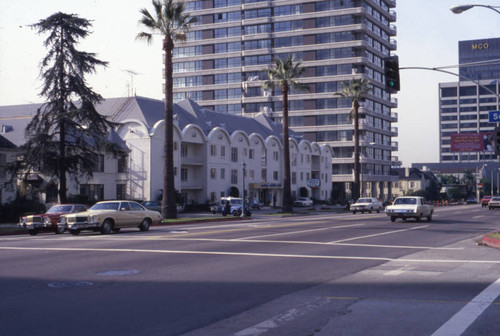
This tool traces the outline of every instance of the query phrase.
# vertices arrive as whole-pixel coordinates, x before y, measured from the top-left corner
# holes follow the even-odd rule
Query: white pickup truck
[[[425,197],[413,196],[405,196],[396,198],[392,205],[386,207],[386,214],[391,218],[391,222],[395,222],[396,218],[402,218],[403,221],[405,221],[409,218],[415,218],[418,223],[424,216],[427,220],[431,222],[434,209],[434,207],[426,202]]]

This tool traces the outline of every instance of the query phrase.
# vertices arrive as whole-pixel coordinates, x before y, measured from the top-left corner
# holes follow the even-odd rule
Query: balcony
[[[394,141],[392,141],[391,144],[391,151],[398,151],[398,142]]]
[[[390,42],[390,50],[394,50],[393,51],[397,49],[397,41],[393,39],[391,39]]]
[[[390,36],[396,36],[397,34],[397,26],[395,25],[390,25]]]

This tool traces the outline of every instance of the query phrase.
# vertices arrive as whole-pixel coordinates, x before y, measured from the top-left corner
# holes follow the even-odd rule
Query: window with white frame
[[[182,180],[184,182],[188,180],[188,169],[186,168],[181,168],[181,182]]]
[[[238,182],[238,170],[233,169],[232,171],[231,169],[231,184],[237,184]]]
[[[231,150],[231,161],[234,162],[238,162],[238,148],[232,147]]]
[[[181,157],[186,158],[188,155],[188,146],[186,145],[181,145]]]

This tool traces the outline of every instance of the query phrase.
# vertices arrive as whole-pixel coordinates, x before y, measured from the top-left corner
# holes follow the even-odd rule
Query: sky
[[[0,105],[13,105],[43,102],[43,98],[39,96],[41,86],[39,63],[48,51],[43,45],[46,35],[39,35],[28,26],[59,11],[91,20],[93,33],[79,43],[78,50],[95,53],[100,60],[109,62],[108,67],[97,69],[97,74],[86,77],[93,89],[105,98],[123,97],[131,93],[156,99],[162,99],[162,53],[160,36],[155,36],[151,44],[134,39],[143,29],[138,23],[141,8],[153,9],[149,0],[0,0]],[[451,12],[449,7],[471,3],[466,0],[397,0],[397,33],[396,37],[400,67],[438,67],[458,64],[458,41],[500,37],[500,15],[487,8],[476,7],[458,15]],[[416,163],[439,161],[439,115],[438,82],[456,82],[458,77],[433,71],[417,70],[400,70],[401,90],[395,97],[398,101],[398,122],[392,126],[398,127],[399,136],[393,140],[399,142],[399,151],[393,154],[407,166]],[[475,4],[500,6],[500,0],[476,0]]]

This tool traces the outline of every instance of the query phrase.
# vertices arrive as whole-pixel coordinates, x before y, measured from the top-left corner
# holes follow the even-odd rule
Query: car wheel
[[[353,214],[356,214],[356,211],[352,211]]]
[[[212,215],[213,213],[215,216],[216,212],[217,211],[212,211]]]
[[[36,229],[31,229],[30,231],[29,229],[29,234],[35,236],[33,235],[37,235],[37,233],[38,233]]]
[[[55,229],[55,234],[63,234],[65,231],[65,227],[61,227],[57,226]]]
[[[139,227],[140,231],[148,231],[150,226],[150,224],[151,224],[149,219],[145,218],[142,222]]]
[[[416,221],[419,222],[420,222],[422,217],[422,216],[420,213],[418,216],[417,214]]]
[[[100,230],[101,234],[110,234],[112,232],[113,226],[111,220],[107,219],[103,221],[103,223]]]
[[[380,213],[381,208],[378,208],[377,211],[377,213]]]
[[[406,219],[408,218],[404,217],[402,218],[403,222],[406,222],[408,220]]]
[[[395,222],[396,221],[396,217],[395,216],[391,216],[390,218],[391,222]]]
[[[428,217],[427,215],[427,221],[429,221],[429,223],[432,219],[432,211],[429,215]]]
[[[80,234],[80,230],[73,230],[71,229],[69,230],[70,234],[74,235],[78,235]]]
[[[490,207],[489,206],[489,210],[492,210],[494,208]]]
[[[369,208],[371,209],[367,212],[372,213],[373,209],[374,208]]]

